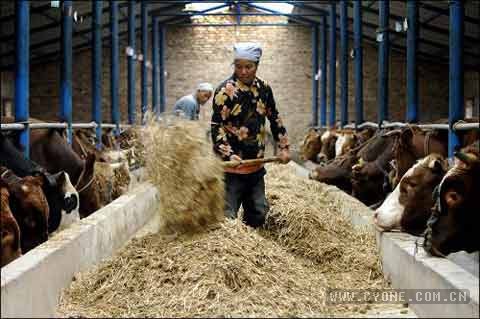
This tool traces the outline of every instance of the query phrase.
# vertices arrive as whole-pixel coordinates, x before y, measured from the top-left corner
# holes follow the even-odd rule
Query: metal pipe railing
[[[480,129],[480,123],[465,123],[461,121],[459,121],[453,125],[453,129],[454,131],[465,130],[476,129]]]
[[[377,130],[379,126],[378,124],[373,122],[367,122],[369,121],[365,122],[356,126],[358,127],[356,128],[360,129],[369,127],[373,128],[377,128]]]
[[[15,123],[2,124],[4,123],[0,124],[0,127],[2,131],[7,130],[23,130],[25,128],[25,124]]]

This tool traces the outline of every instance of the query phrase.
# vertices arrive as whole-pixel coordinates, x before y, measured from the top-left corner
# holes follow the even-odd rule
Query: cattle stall
[[[420,0],[255,1],[251,0],[204,1],[200,0],[82,1],[19,1],[0,3],[0,94],[1,132],[24,158],[27,164],[38,159],[38,135],[45,130],[64,137],[69,152],[80,152],[81,160],[94,165],[106,150],[121,154],[123,136],[144,128],[150,115],[160,122],[170,115],[174,100],[203,78],[213,82],[232,70],[222,68],[216,60],[226,62],[232,42],[258,39],[267,43],[264,55],[269,56],[261,66],[273,81],[279,103],[296,144],[305,128],[320,132],[334,131],[351,136],[368,129],[379,132],[403,132],[413,126],[422,130],[435,130],[447,135],[446,156],[449,166],[455,165],[465,135],[479,131],[480,70],[480,3],[469,0],[434,1]],[[111,193],[116,172],[95,178],[85,163],[76,181],[63,182],[78,190],[75,200],[80,201],[95,194],[83,191],[101,180],[108,184],[103,207],[92,205],[88,215],[80,213],[82,219],[2,269],[2,316],[54,316],[61,290],[73,283],[76,272],[90,270],[105,258],[110,258],[133,237],[143,236],[142,226],[157,222],[153,216],[160,206],[162,194],[150,185],[125,186],[113,199]],[[379,203],[359,203],[351,187],[323,181],[338,187],[327,188],[340,198],[334,202],[354,225],[366,226],[376,238],[384,279],[395,289],[455,289],[469,292],[469,302],[444,304],[413,303],[396,315],[417,316],[478,316],[478,254],[455,253],[435,258],[425,252],[421,242],[427,232],[410,233],[377,231],[372,223],[385,196],[395,190],[367,190],[383,197]],[[311,179],[319,165],[296,160],[288,165],[302,178]],[[427,133],[422,146],[426,154],[436,144],[436,135]],[[21,310],[18,295],[33,301]],[[81,133],[89,142],[88,148],[77,143]],[[126,173],[129,182],[138,171],[131,168]],[[381,179],[388,179],[390,172],[381,167]],[[447,103],[428,105],[430,98],[437,103],[446,97]],[[43,287],[49,284],[54,283],[40,299]],[[91,152],[96,155],[94,163],[87,161]],[[441,69],[437,84],[432,74]],[[349,168],[362,164],[356,157]],[[443,171],[441,181],[452,176]],[[131,210],[139,212],[138,217],[127,214]],[[106,161],[117,162],[112,153]],[[331,147],[333,156],[342,151]],[[60,187],[73,200],[70,190]],[[210,120],[205,117],[203,124],[210,127]],[[96,247],[88,253],[89,244]],[[83,261],[72,265],[75,258]],[[387,311],[378,316],[389,316]],[[56,272],[63,274],[54,279]]]

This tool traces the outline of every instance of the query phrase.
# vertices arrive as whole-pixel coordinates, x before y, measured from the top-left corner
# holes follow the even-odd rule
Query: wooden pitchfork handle
[[[240,165],[252,165],[265,163],[274,162],[279,162],[281,158],[275,157],[268,157],[266,158],[254,159],[242,160],[238,161],[236,160],[230,161],[226,161],[222,162],[222,166],[224,167],[231,168],[236,167]]]

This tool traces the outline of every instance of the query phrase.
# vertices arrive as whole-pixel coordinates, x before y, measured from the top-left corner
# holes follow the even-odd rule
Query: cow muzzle
[[[78,197],[76,194],[70,194],[69,196],[64,198],[64,209],[68,215],[70,213],[78,207],[78,202],[79,204]]]

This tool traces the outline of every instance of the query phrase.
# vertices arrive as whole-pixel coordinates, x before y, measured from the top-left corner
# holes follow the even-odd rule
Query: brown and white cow
[[[480,202],[477,197],[480,186],[480,157],[479,146],[478,142],[473,145],[463,149],[455,154],[457,161],[453,167],[446,174],[439,185],[437,202],[432,210],[432,214],[430,219],[427,223],[427,230],[425,236],[424,247],[427,252],[435,256],[445,256],[451,253],[464,250],[469,253],[480,250],[480,246],[478,236],[478,227],[480,220]]]
[[[317,162],[319,163],[323,163],[334,158],[335,158],[335,146],[337,139],[336,129],[328,129],[322,134],[320,138],[321,142],[321,147],[320,151],[317,156]]]
[[[425,230],[427,221],[430,216],[431,208],[434,203],[432,194],[435,188],[438,185],[448,169],[448,164],[444,157],[438,154],[432,154],[420,160],[407,171],[396,186],[392,193],[390,193],[382,204],[376,211],[374,217],[374,222],[379,229],[386,231],[393,229],[400,229],[405,232],[416,235],[420,234]]]
[[[353,130],[344,130],[336,133],[337,138],[335,144],[335,157],[337,157],[347,153],[350,150],[356,147],[357,145],[357,136]]]
[[[1,254],[0,267],[2,267],[21,256],[20,229],[17,222],[10,209],[9,200],[10,195],[6,184],[0,178],[0,216],[1,238]]]
[[[320,152],[322,144],[321,141],[321,135],[322,133],[315,129],[311,128],[307,133],[300,147],[301,159],[305,161],[311,161],[316,162],[318,153]]]
[[[12,171],[0,166],[0,177],[7,186],[10,195],[9,200],[9,206],[19,226],[21,233],[21,247],[23,254],[44,242],[48,239],[48,228],[49,208],[47,200],[42,189],[44,179],[40,176],[29,176],[21,178],[17,177]]]

